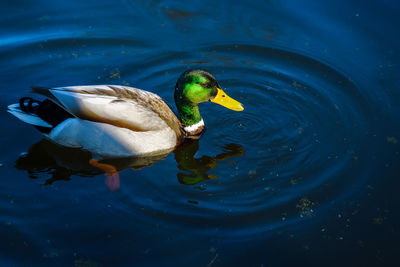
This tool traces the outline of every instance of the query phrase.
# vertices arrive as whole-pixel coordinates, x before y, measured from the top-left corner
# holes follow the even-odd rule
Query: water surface
[[[0,262],[4,265],[29,265],[102,266],[114,265],[165,266],[281,266],[285,264],[308,265],[394,265],[399,248],[399,203],[400,135],[399,52],[400,42],[397,32],[399,5],[392,0],[378,3],[351,1],[299,2],[286,0],[258,2],[240,1],[195,1],[188,5],[175,1],[93,1],[77,2],[28,1],[3,4],[0,33],[1,113],[2,128],[0,161],[1,165],[0,204]],[[111,192],[106,185],[104,174],[86,164],[91,155],[85,152],[61,148],[45,140],[34,128],[20,122],[5,112],[6,106],[29,94],[29,85],[56,86],[95,84],[124,84],[155,92],[173,107],[173,88],[179,75],[188,68],[205,68],[213,74],[227,93],[244,104],[245,111],[238,113],[208,102],[199,106],[207,128],[200,140],[187,142],[174,152],[160,157],[110,161],[120,170],[120,188]]]

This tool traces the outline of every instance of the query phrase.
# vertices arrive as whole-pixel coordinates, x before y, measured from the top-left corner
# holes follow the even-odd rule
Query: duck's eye
[[[201,83],[200,85],[203,87],[209,88],[210,86],[210,84],[206,83]]]

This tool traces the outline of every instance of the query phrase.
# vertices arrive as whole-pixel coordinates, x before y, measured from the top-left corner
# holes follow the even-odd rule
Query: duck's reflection
[[[44,184],[47,185],[59,180],[69,180],[72,175],[84,177],[92,177],[105,172],[88,163],[92,157],[90,153],[79,149],[74,149],[62,147],[44,139],[30,147],[28,153],[22,155],[16,162],[15,168],[27,171],[30,178],[36,179],[41,177],[44,172],[52,176],[46,180]],[[223,152],[214,157],[208,156],[204,156],[195,159],[195,155],[199,148],[199,140],[193,140],[189,139],[174,152],[176,161],[179,169],[184,172],[177,172],[177,177],[180,183],[187,185],[192,185],[208,179],[218,178],[214,175],[208,174],[208,171],[218,166],[220,162],[224,161],[231,157],[244,155],[244,150],[240,145],[234,144],[227,144],[222,147]],[[160,160],[165,158],[168,154],[146,157],[139,157],[101,160],[99,163],[115,167],[117,173],[113,174],[106,174],[106,185],[112,190],[118,189],[120,185],[118,172],[128,168],[139,169],[153,165]]]
[[[205,180],[211,179],[218,178],[218,176],[209,174],[207,172],[212,169],[218,166],[220,161],[224,161],[231,157],[237,156],[244,155],[244,150],[240,145],[234,144],[227,144],[223,146],[224,152],[219,154],[214,157],[207,156],[203,156],[200,158],[195,158],[195,155],[199,148],[199,141],[195,140],[187,139],[183,145],[178,148],[175,152],[175,159],[178,165],[178,168],[185,172],[178,172],[177,177],[180,183],[188,185],[193,185]]]

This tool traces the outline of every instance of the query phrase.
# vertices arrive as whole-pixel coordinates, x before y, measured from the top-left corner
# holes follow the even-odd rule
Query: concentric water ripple
[[[202,67],[210,70],[230,95],[244,103],[245,112],[237,113],[210,105],[201,105],[201,111],[208,129],[202,138],[197,157],[219,154],[227,144],[235,144],[243,147],[245,155],[235,157],[208,172],[220,178],[204,181],[188,189],[173,183],[167,185],[156,179],[147,179],[157,198],[146,213],[149,220],[162,221],[169,227],[192,227],[194,231],[200,231],[205,234],[226,236],[227,232],[231,238],[256,236],[261,233],[283,226],[302,218],[320,215],[331,201],[340,199],[350,193],[356,184],[363,183],[368,168],[354,168],[360,164],[367,166],[362,140],[368,125],[368,107],[358,88],[344,75],[329,66],[310,58],[286,51],[262,47],[242,46],[221,46],[202,49],[195,57],[204,64],[183,64],[189,67]],[[165,97],[169,94],[173,78],[157,86]],[[141,198],[131,197],[132,205],[147,206]],[[176,68],[168,72],[168,77],[177,77],[182,69]],[[221,225],[228,226],[225,231],[215,232]],[[184,54],[182,61],[186,62],[186,56],[193,59],[193,55]],[[197,205],[185,206],[188,200]],[[157,69],[166,64],[158,62]],[[152,69],[145,72],[152,73]]]
[[[265,47],[244,45],[225,45],[201,48],[190,52],[162,51],[157,54],[147,52],[144,43],[123,40],[85,39],[51,40],[21,46],[26,52],[28,45],[39,51],[45,47],[46,54],[25,55],[25,62],[43,62],[43,57],[56,63],[76,61],[65,80],[83,84],[125,84],[149,90],[157,93],[173,106],[173,87],[181,72],[188,68],[205,68],[215,75],[221,85],[229,95],[243,103],[246,109],[242,112],[235,112],[207,103],[200,106],[207,128],[199,143],[177,151],[153,166],[137,171],[126,170],[121,173],[122,185],[119,200],[126,204],[117,211],[121,215],[150,224],[155,224],[178,230],[183,227],[203,236],[220,236],[232,238],[254,238],[263,233],[288,225],[300,219],[318,216],[333,200],[337,200],[352,192],[356,185],[363,182],[367,167],[360,170],[359,165],[368,166],[364,153],[363,138],[369,123],[367,101],[356,86],[347,77],[328,65],[311,58],[288,51]],[[53,168],[43,171],[36,169],[36,176],[54,174]],[[100,63],[101,74],[95,69],[88,71],[94,60]],[[132,62],[120,65],[117,59],[132,56]],[[80,67],[86,68],[86,77],[79,77],[75,70]],[[94,175],[80,171],[70,173],[79,176]],[[105,56],[111,59],[104,63],[100,60]],[[105,45],[110,52],[103,52]]]

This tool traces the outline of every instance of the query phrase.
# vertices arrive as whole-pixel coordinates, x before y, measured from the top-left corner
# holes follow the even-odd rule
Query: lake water
[[[4,1],[0,21],[0,100],[2,125],[0,163],[0,265],[5,266],[37,265],[46,266],[279,266],[287,265],[338,266],[394,265],[400,252],[400,200],[398,193],[400,182],[400,84],[398,80],[400,56],[399,14],[400,6],[397,1],[214,1],[194,1],[185,3],[178,1],[43,1]],[[113,162],[120,171],[120,189],[111,191],[105,183],[105,175],[87,166],[88,154],[82,151],[63,149],[47,141],[32,127],[22,123],[6,112],[6,106],[29,94],[29,85],[56,86],[94,84],[123,84],[155,92],[174,108],[173,89],[178,76],[188,68],[203,68],[211,71],[228,94],[245,105],[244,112],[234,112],[208,102],[199,107],[208,128],[199,141],[188,142],[171,154],[159,158],[118,160]]]

